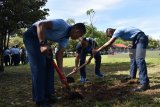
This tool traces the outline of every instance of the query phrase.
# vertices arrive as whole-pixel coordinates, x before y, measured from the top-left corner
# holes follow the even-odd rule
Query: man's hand
[[[40,46],[40,49],[41,53],[45,54],[49,54],[49,50],[48,45],[43,45],[45,46]]]
[[[97,49],[93,49],[92,52],[93,56],[94,55],[99,51]]]
[[[73,68],[73,71],[77,71],[78,67],[74,67],[76,68]]]

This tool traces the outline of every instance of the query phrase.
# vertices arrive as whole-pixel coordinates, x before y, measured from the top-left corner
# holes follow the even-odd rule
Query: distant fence
[[[100,52],[102,56],[103,55],[116,55],[113,57],[124,57],[129,56],[129,50],[125,51],[127,50],[123,51],[102,51]],[[146,57],[155,58],[160,58],[160,50],[156,49],[155,50],[149,49],[147,49],[146,52]],[[64,55],[64,57],[75,57],[76,53],[77,52],[65,52]]]
[[[64,57],[75,57],[76,53],[77,52],[64,52]]]

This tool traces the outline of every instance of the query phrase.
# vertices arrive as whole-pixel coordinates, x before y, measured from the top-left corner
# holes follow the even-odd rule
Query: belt
[[[144,32],[141,32],[137,33],[134,39],[134,41],[137,40],[142,36],[146,36]]]
[[[133,44],[139,43],[138,42],[141,37],[145,37],[148,38],[148,36],[146,36],[144,32],[141,32],[137,33],[133,41]]]

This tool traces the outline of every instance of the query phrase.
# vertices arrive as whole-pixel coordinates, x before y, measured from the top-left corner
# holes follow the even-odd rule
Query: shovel
[[[64,78],[66,77],[64,76],[59,68],[54,61],[55,60],[52,60],[52,64],[53,66],[56,70],[63,84],[67,87],[69,87],[68,83],[76,82],[75,81],[73,77],[68,77]]]
[[[51,62],[53,66],[56,70],[60,78],[63,83],[63,85],[64,83],[66,87],[68,87],[67,84],[70,83],[76,82],[75,81],[73,77],[68,77],[64,78],[66,77],[64,76],[59,68],[54,61],[53,56],[52,50],[50,48],[48,54],[46,54],[47,59]]]
[[[56,70],[61,80],[61,81],[65,86],[65,92],[69,95],[69,99],[73,99],[71,100],[76,99],[84,99],[84,98],[80,93],[76,92],[72,92],[71,90],[68,82],[72,82],[75,80],[71,77],[69,77],[65,78],[61,71],[54,61],[55,60],[52,60],[52,64]]]
[[[80,66],[75,70],[74,70],[68,74],[67,75],[66,77],[69,78],[73,78],[68,76],[70,76],[77,72],[77,71],[86,65],[88,64],[86,63],[85,63]]]

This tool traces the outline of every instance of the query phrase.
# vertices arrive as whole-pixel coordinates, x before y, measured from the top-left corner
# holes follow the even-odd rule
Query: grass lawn
[[[125,82],[121,80],[128,76],[129,72],[129,63],[130,65],[128,54],[105,55],[102,56],[101,70],[106,76],[102,79],[95,77],[97,76],[91,77],[94,73],[94,63],[93,59],[91,64],[86,66],[87,77],[89,81],[82,85],[79,81],[79,73],[73,75],[74,79],[76,80],[75,83],[70,84],[72,90],[76,91],[80,93],[84,96],[84,100],[73,100],[67,99],[67,95],[63,92],[62,88],[63,86],[60,81],[56,73],[55,81],[55,85],[56,91],[58,96],[65,96],[61,100],[56,103],[53,107],[160,107],[160,56],[158,51],[148,51],[146,60],[148,69],[148,75],[150,80],[150,84],[151,88],[149,90],[142,92],[131,92],[130,90],[138,85],[138,79],[133,82]],[[18,66],[14,66],[6,67],[4,73],[0,73],[0,107],[34,107],[34,103],[32,102],[31,83],[31,79],[29,65],[22,65]],[[64,58],[64,68],[65,74],[71,72],[74,66],[74,56],[69,58]],[[138,73],[136,77],[138,78]]]

